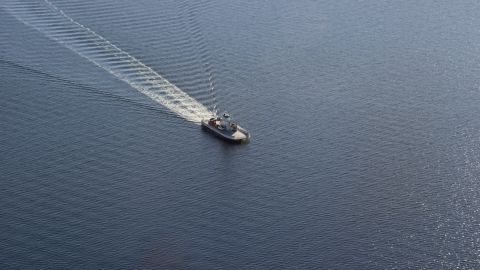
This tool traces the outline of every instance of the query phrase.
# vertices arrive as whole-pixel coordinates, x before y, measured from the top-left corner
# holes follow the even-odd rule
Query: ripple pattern
[[[43,3],[12,1],[6,5],[6,10],[22,22],[37,29],[50,38],[56,41],[114,75],[142,93],[189,121],[199,123],[202,118],[210,117],[215,114],[201,103],[189,95],[128,53],[122,50],[88,28],[77,22],[47,0]]]

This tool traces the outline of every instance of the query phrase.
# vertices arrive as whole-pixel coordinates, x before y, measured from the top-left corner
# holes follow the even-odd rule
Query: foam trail
[[[47,0],[45,3],[14,1],[6,6],[6,10],[22,22],[37,29],[50,38],[58,42],[124,81],[153,100],[161,104],[189,121],[199,123],[202,118],[208,118],[216,114],[209,110],[202,104],[171,83],[135,58],[120,49],[99,35],[75,21]]]

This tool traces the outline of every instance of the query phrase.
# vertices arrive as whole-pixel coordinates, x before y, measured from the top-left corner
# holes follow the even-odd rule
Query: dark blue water
[[[0,269],[421,269],[480,269],[480,138],[480,67],[479,3],[472,1],[366,1],[355,3],[348,1],[184,1],[58,1],[3,1],[0,11],[0,259]],[[253,136],[248,144],[230,145],[201,130],[197,119],[215,110],[228,112]],[[179,96],[185,94],[198,104]]]

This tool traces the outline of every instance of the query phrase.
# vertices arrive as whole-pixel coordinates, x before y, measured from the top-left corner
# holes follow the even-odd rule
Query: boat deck
[[[204,120],[203,119],[202,124],[204,127],[209,129],[217,134],[222,137],[230,140],[239,141],[244,140],[249,138],[249,133],[244,130],[241,127],[237,126],[237,130],[233,131],[221,130],[209,124],[208,125],[208,120]]]

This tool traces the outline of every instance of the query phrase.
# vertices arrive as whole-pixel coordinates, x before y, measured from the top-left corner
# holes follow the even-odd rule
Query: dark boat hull
[[[236,131],[231,131],[221,130],[216,127],[209,124],[207,120],[202,120],[201,124],[202,124],[203,129],[210,131],[210,132],[218,137],[230,142],[239,143],[240,143],[249,139],[249,133],[244,130],[240,127],[239,128],[238,126]]]

